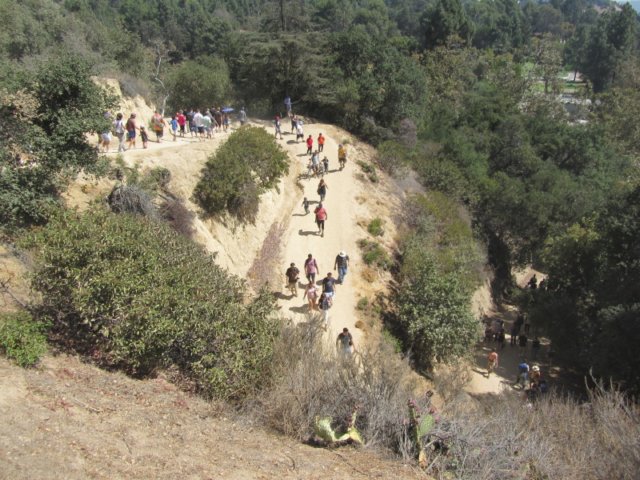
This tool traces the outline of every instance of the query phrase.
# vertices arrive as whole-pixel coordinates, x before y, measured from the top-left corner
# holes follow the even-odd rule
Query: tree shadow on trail
[[[274,297],[275,297],[280,300],[289,300],[295,297],[291,294],[287,295],[282,292],[278,291],[277,292],[273,292]]]
[[[309,313],[309,309],[308,305],[303,305],[305,306],[291,307],[290,306],[289,310],[295,313],[303,314],[307,314]]]

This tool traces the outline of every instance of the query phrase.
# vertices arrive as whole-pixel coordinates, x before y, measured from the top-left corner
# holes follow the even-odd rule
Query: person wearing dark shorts
[[[315,218],[316,223],[318,227],[318,233],[320,233],[322,237],[324,236],[325,222],[327,220],[328,216],[325,208],[324,208],[322,203],[319,203],[318,207],[314,210]]]

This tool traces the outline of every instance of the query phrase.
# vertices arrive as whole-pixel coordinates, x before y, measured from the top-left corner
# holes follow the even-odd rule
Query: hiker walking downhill
[[[521,384],[523,390],[526,386],[528,381],[529,372],[530,368],[526,360],[524,358],[518,366],[518,374],[515,385]]]
[[[328,329],[330,320],[329,319],[329,311],[332,305],[331,299],[326,293],[322,293],[318,302],[318,308],[322,311],[323,315],[323,329],[326,330]]]
[[[309,252],[307,259],[305,260],[304,267],[306,277],[309,282],[315,282],[316,275],[319,269],[316,259]]]
[[[317,310],[318,308],[317,302],[318,298],[318,290],[314,282],[310,281],[307,285],[304,292],[303,299],[306,297],[308,299],[309,311],[311,312]]]
[[[295,263],[291,263],[290,266],[285,273],[287,280],[287,288],[291,291],[292,296],[297,297],[297,284],[299,277],[299,273],[300,273],[299,269],[295,265]]]
[[[324,142],[325,144],[325,138],[321,132],[318,136],[317,140],[318,146],[318,150],[319,152],[323,152]]]
[[[313,139],[312,135],[309,135],[306,141],[307,148],[307,152],[305,152],[309,155],[311,155],[313,151]]]
[[[324,179],[321,179],[318,185],[317,192],[320,197],[320,202],[323,202],[326,196],[327,191],[328,187]]]
[[[340,251],[335,260],[334,265],[334,270],[338,270],[338,276],[337,283],[342,284],[347,273],[349,262],[349,257],[344,251]]]
[[[137,128],[136,121],[136,114],[132,113],[126,123],[125,128],[127,132],[128,149],[135,148],[136,138],[136,132]]]
[[[342,332],[338,336],[336,342],[336,346],[339,352],[343,358],[347,358],[351,356],[355,349],[353,338],[347,327],[344,327]]]
[[[324,238],[325,222],[328,218],[327,212],[322,203],[319,203],[318,207],[314,210],[315,218],[316,223],[318,227],[318,233],[322,235],[320,236]]]
[[[339,159],[340,170],[342,170],[346,164],[347,158],[346,148],[341,144],[340,143],[338,150],[338,161]]]
[[[322,293],[326,294],[330,301],[330,303],[335,295],[335,285],[336,281],[331,272],[328,272],[326,277],[322,281],[323,292]]]

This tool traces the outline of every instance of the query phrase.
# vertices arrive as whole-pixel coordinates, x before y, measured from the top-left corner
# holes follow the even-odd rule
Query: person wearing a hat
[[[349,256],[344,251],[340,251],[335,260],[334,265],[334,270],[338,270],[338,274],[337,283],[342,284],[347,273],[348,266],[349,262]]]
[[[536,387],[536,389],[539,384],[541,379],[541,374],[540,369],[538,365],[534,365],[531,369],[530,380],[530,388]]]

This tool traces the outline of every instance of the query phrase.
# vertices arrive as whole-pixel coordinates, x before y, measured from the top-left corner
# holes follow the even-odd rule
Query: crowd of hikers
[[[510,346],[519,348],[520,360],[517,367],[517,375],[513,387],[518,387],[525,392],[526,398],[532,401],[548,391],[548,381],[543,377],[540,365],[536,364],[530,364],[526,357],[530,326],[524,315],[519,313],[510,331]],[[487,379],[499,367],[499,351],[503,351],[505,344],[505,328],[503,320],[497,320],[487,325],[485,331],[485,341],[496,344],[491,350],[487,357]],[[541,346],[540,338],[536,336],[531,344],[531,353],[534,362],[538,359]]]
[[[226,132],[230,129],[232,108],[213,107],[206,109],[198,109],[180,110],[174,113],[169,120],[165,119],[161,113],[156,110],[149,120],[147,126],[139,120],[136,113],[131,113],[127,120],[122,113],[117,113],[114,118],[110,112],[105,113],[105,118],[110,120],[108,128],[99,134],[99,150],[104,153],[108,153],[114,137],[117,141],[117,152],[121,153],[127,150],[136,148],[138,136],[143,148],[148,148],[149,136],[150,132],[154,133],[156,142],[160,143],[163,139],[167,129],[173,140],[188,137],[202,141],[213,138],[215,132]],[[241,126],[247,123],[247,116],[244,106],[237,115],[237,119]]]
[[[328,331],[330,324],[329,312],[336,298],[337,286],[343,284],[348,271],[350,258],[344,250],[337,253],[333,265],[333,271],[329,271],[324,278],[316,280],[320,270],[318,260],[310,252],[302,265],[302,273],[295,262],[291,263],[285,273],[287,288],[292,297],[298,297],[298,287],[304,288],[303,299],[307,301],[308,313],[320,312],[323,328]],[[311,203],[318,203],[313,210],[313,216],[317,229],[317,234],[324,238],[325,228],[325,222],[329,219],[325,201],[329,188],[324,175],[329,173],[329,160],[326,154],[320,160],[320,153],[324,153],[326,137],[320,132],[315,140],[311,134],[305,139],[303,118],[291,112],[291,103],[285,99],[285,104],[291,125],[291,134],[296,133],[296,143],[303,141],[306,148],[306,153],[309,157],[308,176],[321,177],[316,190],[320,201],[314,202],[304,196],[302,206],[306,215],[311,213]],[[336,339],[336,346],[340,354],[347,357],[355,352],[353,336],[345,326]],[[274,119],[275,134],[276,139],[283,139],[282,117],[278,114]],[[339,145],[338,156],[343,169],[347,158],[345,146]],[[305,283],[300,280],[302,274],[306,279]],[[337,278],[333,273],[337,271]]]

